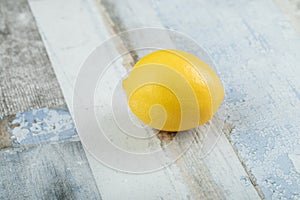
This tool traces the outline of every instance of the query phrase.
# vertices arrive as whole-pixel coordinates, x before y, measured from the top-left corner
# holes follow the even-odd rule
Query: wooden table
[[[203,1],[189,0],[185,1],[159,0],[148,1],[68,0],[0,0],[0,113],[0,199],[163,199],[300,199],[300,67],[300,18],[299,1],[268,0],[238,1]],[[184,155],[171,165],[159,171],[141,174],[124,173],[102,165],[82,147],[71,116],[73,112],[72,104],[76,79],[82,63],[94,48],[115,34],[140,27],[160,27],[182,32],[201,44],[216,64],[216,69],[225,87],[226,97],[219,112],[227,113],[223,121],[211,121],[212,127],[204,140],[200,135]],[[215,146],[203,158],[200,149],[215,138],[218,132]],[[127,41],[119,41],[115,45],[116,52],[134,42],[132,38]],[[128,55],[123,65],[130,65],[138,55]],[[173,141],[178,144],[186,137],[174,136]],[[218,124],[222,122],[222,130],[217,130]],[[166,142],[161,136],[156,140]]]

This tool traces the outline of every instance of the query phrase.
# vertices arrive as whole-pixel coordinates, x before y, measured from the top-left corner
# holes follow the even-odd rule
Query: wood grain
[[[0,103],[0,115],[4,116],[14,114],[31,109],[45,107],[45,106],[54,107],[60,107],[65,105],[62,94],[49,60],[32,15],[26,0],[1,0],[0,3]]]
[[[13,139],[12,140],[11,135],[8,130],[9,126],[9,123],[14,119],[14,115],[9,115],[11,116],[1,117],[0,120],[0,149],[4,148],[9,147],[12,145]]]
[[[247,170],[254,184],[258,186],[267,199],[299,199],[299,185],[300,175],[297,171],[297,163],[294,158],[298,157],[300,144],[299,135],[300,128],[299,123],[300,103],[299,99],[300,83],[298,78],[300,74],[299,66],[300,60],[299,52],[300,52],[299,34],[276,5],[271,1],[217,1],[203,2],[187,1],[183,3],[172,1],[152,1],[157,13],[164,25],[173,29],[186,32],[206,48],[218,66],[217,70],[226,88],[226,101],[228,108],[228,122],[234,126],[229,138],[233,146]]]
[[[26,0],[0,0],[0,118],[0,199],[101,199],[100,195],[86,157],[78,137],[70,114],[66,109],[65,102],[59,86],[38,31],[33,17]]]
[[[0,174],[1,178],[0,191],[0,198],[3,199],[102,199],[100,197],[87,161],[82,147],[80,142],[69,142],[67,143],[40,145],[24,148],[20,148],[16,150],[8,150],[0,152]]]
[[[207,156],[203,157],[201,149],[207,144],[216,138],[221,130],[213,129],[209,133],[207,138],[203,140],[198,138],[198,143],[193,144],[189,151],[173,165],[163,170],[148,174],[138,175],[121,173],[106,167],[97,162],[93,157],[88,154],[89,161],[97,182],[99,188],[104,199],[117,199],[121,198],[132,199],[140,198],[147,199],[197,199],[201,198],[212,199],[259,199],[260,197],[248,176],[229,142],[224,134],[221,135],[216,145]],[[36,18],[51,59],[55,63],[54,67],[61,84],[69,106],[72,107],[72,100],[73,96],[72,92],[64,92],[73,90],[76,74],[80,68],[80,64],[92,49],[96,47],[100,42],[119,31],[126,30],[134,27],[149,26],[153,25],[160,26],[166,26],[157,12],[151,5],[151,2],[131,1],[130,3],[116,2],[98,4],[98,9],[94,1],[86,1],[82,4],[78,1],[69,2],[38,0],[40,1],[31,0],[30,5]],[[73,48],[65,48],[63,42],[59,36],[68,35],[68,42]],[[175,142],[183,141],[186,139],[175,136]],[[71,80],[71,84],[64,84],[64,80]],[[231,125],[227,123],[224,129],[230,129]],[[82,25],[81,27],[77,26],[75,22],[79,21]],[[116,45],[117,51],[124,41],[121,41],[122,43]],[[72,57],[72,61],[66,59],[67,56]],[[56,9],[55,13],[47,11]],[[114,192],[117,187],[118,193]],[[145,12],[150,15],[145,16]],[[135,59],[133,56],[131,60]]]

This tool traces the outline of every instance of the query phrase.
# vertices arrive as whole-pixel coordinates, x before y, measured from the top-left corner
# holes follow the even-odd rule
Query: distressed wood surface
[[[299,131],[299,114],[300,109],[299,94],[300,84],[298,80],[300,73],[299,67],[300,59],[299,54],[300,50],[299,35],[297,31],[298,26],[296,18],[298,12],[296,0],[291,4],[295,12],[289,12],[287,19],[272,1],[240,1],[232,2],[218,1],[204,2],[188,1],[184,3],[177,1],[152,1],[148,4],[139,2],[131,2],[131,5],[102,0],[101,4],[112,17],[113,25],[128,29],[143,26],[154,26],[158,23],[148,22],[149,15],[145,16],[142,7],[153,8],[153,12],[148,9],[147,13],[156,13],[151,19],[159,19],[163,26],[186,33],[206,48],[213,59],[217,64],[217,70],[225,86],[226,94],[225,102],[228,107],[228,122],[234,128],[228,136],[237,152],[253,183],[266,199],[300,199],[299,153],[300,140]],[[130,14],[135,16],[135,20],[127,20]]]
[[[196,40],[205,46],[218,66],[218,71],[226,89],[227,96],[225,100],[228,106],[228,122],[234,126],[229,138],[250,175],[253,181],[261,189],[266,199],[299,199],[299,187],[300,175],[298,169],[299,161],[294,162],[299,156],[300,137],[299,132],[299,117],[300,106],[299,97],[300,83],[298,78],[300,74],[299,66],[300,60],[299,54],[300,50],[299,35],[294,28],[272,1],[238,1],[232,2],[212,1],[201,4],[197,10],[191,0],[184,3],[161,1],[154,1],[153,5],[165,26],[188,33]],[[177,13],[190,13],[183,17]]]
[[[37,145],[25,148],[20,148],[16,150],[6,150],[0,152],[0,174],[1,178],[0,191],[0,199],[101,199],[96,186],[94,183],[94,178],[91,172],[82,147],[80,142],[66,142],[68,143]]]
[[[0,116],[13,114],[31,109],[45,107],[43,106],[56,107],[60,107],[64,105],[64,100],[60,89],[46,52],[27,2],[26,0],[15,1],[5,0],[1,0],[0,3],[0,103]]]
[[[0,149],[8,147],[15,147],[30,146],[38,144],[47,143],[51,142],[52,143],[68,141],[79,140],[73,121],[69,112],[65,110],[50,109],[46,108],[31,110],[22,113],[18,113],[14,115],[5,116],[0,119],[1,134],[0,141]]]
[[[23,0],[0,0],[0,7],[0,123],[0,199],[101,199],[98,189],[79,139],[71,116],[67,109],[58,83],[38,31],[27,1]]]
[[[300,33],[300,0],[290,0],[286,1],[284,0],[274,0],[274,1],[282,11],[287,17],[295,29],[298,33],[299,35]]]
[[[41,109],[28,111],[1,118],[0,121],[1,128],[0,133],[0,199],[101,199],[98,189],[82,146],[77,135],[73,121],[69,112],[64,110],[58,110],[43,108]]]
[[[225,101],[228,108],[227,132],[229,141],[234,146],[233,150],[225,137],[221,138],[216,147],[209,156],[202,160],[197,159],[199,155],[197,145],[192,147],[188,153],[174,165],[161,172],[140,176],[118,173],[102,166],[89,156],[98,185],[103,192],[105,198],[115,198],[122,197],[158,199],[219,198],[239,199],[243,198],[259,198],[251,185],[256,187],[258,194],[268,199],[299,199],[299,121],[299,70],[299,36],[296,32],[297,28],[297,4],[290,4],[276,1],[278,5],[283,5],[283,12],[271,1],[252,1],[224,2],[218,1],[204,2],[148,1],[138,2],[133,0],[129,3],[102,1],[96,5],[94,1],[51,2],[31,0],[31,6],[40,25],[40,29],[69,105],[71,105],[73,85],[79,65],[94,47],[110,35],[127,29],[145,26],[160,26],[179,30],[191,36],[205,47],[218,65],[217,70],[225,84],[227,96]],[[1,73],[2,115],[14,114],[32,108],[38,108],[44,106],[62,106],[61,96],[50,67],[43,68],[30,65],[34,62],[39,66],[50,66],[35,26],[29,18],[31,18],[26,2],[20,1],[23,6],[19,7],[12,1],[7,2],[2,0],[0,6],[1,71],[8,74]],[[8,147],[12,141],[6,135],[11,133],[3,130],[10,123],[11,117],[3,117],[1,123],[1,134],[7,139],[0,141],[0,145]],[[244,171],[234,151],[236,150],[248,175]],[[0,156],[13,162],[14,157]],[[26,142],[20,133],[19,141]],[[120,189],[120,197],[115,192],[116,188]],[[53,158],[50,162],[59,162]],[[5,166],[11,162],[3,162]],[[156,184],[159,178],[161,184]],[[23,72],[20,66],[25,67]],[[14,130],[19,129],[13,125]],[[6,197],[7,193],[1,193]]]
[[[89,161],[99,188],[104,199],[116,199],[120,198],[133,199],[137,198],[150,199],[197,199],[201,198],[212,199],[259,199],[263,195],[258,187],[256,187],[255,179],[249,179],[248,175],[231,145],[224,134],[222,134],[216,146],[207,157],[201,160],[200,146],[208,140],[193,145],[186,154],[173,165],[163,170],[149,174],[137,175],[118,172],[103,166],[88,154]],[[32,10],[37,21],[51,59],[67,100],[69,107],[72,107],[73,89],[77,72],[80,68],[80,65],[92,50],[102,41],[106,39],[111,35],[123,30],[144,26],[152,26],[169,27],[164,15],[160,15],[159,11],[152,2],[142,2],[132,1],[124,6],[122,2],[102,2],[97,4],[93,1],[75,1],[69,2],[38,0],[31,0],[30,3]],[[225,132],[230,132],[231,125],[226,123]],[[214,137],[213,132],[217,130],[212,130],[209,134],[208,139]],[[68,37],[66,43],[64,43],[63,37]],[[202,8],[198,7],[195,11],[199,12]],[[116,44],[116,50],[118,50],[118,46],[123,44]],[[79,26],[74,22],[80,22],[81,26]],[[65,84],[65,80],[71,80]],[[118,187],[118,193],[114,192]],[[50,11],[55,9],[55,13]],[[72,45],[72,49],[67,47]],[[196,25],[190,25],[192,28]],[[180,140],[179,136],[176,139]]]
[[[81,64],[93,49],[105,39],[109,37],[109,35],[95,2],[91,1],[78,1],[71,0],[67,1],[29,1],[32,10],[40,28],[40,32],[45,43],[50,58],[52,62],[66,100],[69,106],[72,107],[73,90],[75,83],[75,78]],[[130,199],[177,199],[175,198],[187,199],[189,194],[187,187],[177,180],[177,177],[166,175],[167,172],[158,172],[154,175],[150,174],[143,175],[143,177],[134,175],[120,173],[103,166],[87,152],[87,156],[101,194],[104,199],[118,199],[123,198]],[[50,11],[55,10],[55,12]]]

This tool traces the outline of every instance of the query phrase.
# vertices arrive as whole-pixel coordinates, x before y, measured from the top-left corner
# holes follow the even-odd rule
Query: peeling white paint
[[[18,113],[15,118],[11,123],[13,125],[17,125],[8,129],[14,140],[13,145],[18,146],[32,144],[36,144],[45,142],[65,140],[73,139],[78,138],[72,118],[69,112],[64,110],[56,110],[45,108],[40,109],[28,111],[22,113]]]
[[[294,166],[296,171],[300,174],[300,154],[288,154],[288,156],[292,162]]]
[[[12,138],[14,139],[19,143],[20,143],[27,138],[30,131],[28,129],[24,129],[21,127],[18,127],[14,128],[14,129]]]

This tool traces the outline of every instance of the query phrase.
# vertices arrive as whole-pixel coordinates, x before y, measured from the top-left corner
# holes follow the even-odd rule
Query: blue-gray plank
[[[90,169],[83,150],[81,143],[73,141],[74,142],[68,142],[56,144],[35,145],[35,146],[24,148],[19,148],[15,150],[8,149],[0,152],[0,199],[68,199],[101,199],[97,189]]]
[[[225,102],[228,107],[228,123],[233,124],[233,129],[229,137],[252,179],[252,182],[258,185],[267,199],[300,199],[300,174],[299,170],[300,148],[300,67],[300,37],[294,28],[276,5],[270,0],[262,1],[258,0],[248,1],[244,0],[236,1],[202,1],[188,0],[183,3],[179,1],[168,1],[154,0],[153,5],[160,19],[165,26],[188,34],[206,48],[217,65],[217,70],[226,89],[226,97]]]

